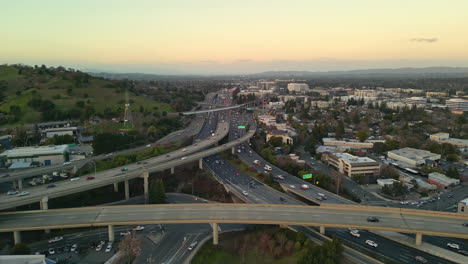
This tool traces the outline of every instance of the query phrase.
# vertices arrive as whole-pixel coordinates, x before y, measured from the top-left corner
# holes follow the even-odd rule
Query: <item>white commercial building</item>
[[[264,124],[268,126],[271,126],[276,124],[276,118],[275,116],[265,115],[260,115],[257,117],[259,122]]]
[[[453,145],[460,149],[464,154],[468,153],[468,139],[464,139],[450,138],[450,137],[449,133],[438,133],[430,135],[430,139],[439,143],[448,143]]]
[[[305,92],[309,91],[309,85],[305,83],[289,83],[287,87],[288,91],[293,92],[291,91],[300,92]]]
[[[392,160],[400,161],[413,166],[418,166],[426,164],[427,161],[435,161],[440,159],[442,155],[433,153],[429,151],[417,149],[407,147],[401,149],[388,151],[387,155],[389,159],[394,159]]]
[[[323,138],[322,140],[325,146],[335,146],[346,147],[350,149],[354,149],[358,150],[363,149],[370,149],[373,147],[373,143],[369,142],[362,142],[355,140],[338,140],[334,138]]]
[[[436,185],[443,188],[446,188],[450,186],[454,186],[460,184],[460,180],[458,179],[450,178],[443,174],[437,172],[433,172],[428,175],[428,182],[432,184]]]
[[[468,100],[458,98],[454,98],[452,99],[446,100],[446,105],[449,109],[449,110],[453,112],[460,113],[468,111]]]
[[[13,164],[19,162],[19,163],[32,162],[39,162],[39,164],[47,166],[48,165],[52,165],[61,164],[66,161],[66,156],[69,151],[69,145],[58,145],[56,146],[48,146],[26,147],[21,147],[9,150],[2,153],[0,155],[6,158],[9,163]]]
[[[409,97],[411,98],[407,98],[406,101],[408,104],[415,105],[426,105],[427,103],[427,99],[423,97]]]
[[[362,157],[354,156],[348,153],[336,153],[332,154],[326,155],[326,158],[329,164],[337,169],[341,173],[350,177],[358,174],[366,176],[374,176],[378,174],[380,170],[380,165],[376,161],[366,157]]]
[[[45,138],[49,139],[54,137],[55,135],[59,136],[68,135],[75,137],[77,134],[78,127],[61,127],[59,128],[52,128],[44,129],[43,132],[45,135],[44,139]]]
[[[354,92],[354,96],[357,97],[377,97],[377,90],[355,90]]]
[[[468,198],[466,198],[462,200],[458,203],[458,213],[467,214],[468,214]]]

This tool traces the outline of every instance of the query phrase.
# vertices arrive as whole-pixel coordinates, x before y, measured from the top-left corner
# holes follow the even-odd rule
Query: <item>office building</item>
[[[450,178],[443,174],[437,172],[433,172],[428,175],[428,182],[431,184],[437,185],[437,186],[442,188],[446,188],[450,186],[454,186],[460,184],[460,180],[458,179]]]
[[[305,83],[289,83],[287,87],[288,91],[293,92],[305,92],[309,91],[309,85]]]
[[[6,159],[8,163],[13,164],[18,162],[21,163],[28,163],[37,162],[41,165],[47,166],[48,165],[53,165],[62,164],[65,162],[69,152],[69,145],[58,145],[56,146],[48,146],[26,147],[21,147],[8,150],[0,154],[2,156]]]
[[[326,155],[327,163],[335,168],[341,173],[345,175],[350,177],[358,174],[365,176],[373,176],[378,175],[380,170],[380,166],[378,162],[369,158],[365,157],[359,157],[352,155],[348,153],[335,153]]]
[[[458,98],[454,98],[446,101],[446,105],[451,112],[456,113],[462,113],[468,111],[468,100]]]
[[[442,155],[433,153],[429,151],[417,149],[407,147],[401,149],[388,151],[388,158],[406,163],[405,165],[420,166],[425,164],[430,161],[435,161],[440,159]]]

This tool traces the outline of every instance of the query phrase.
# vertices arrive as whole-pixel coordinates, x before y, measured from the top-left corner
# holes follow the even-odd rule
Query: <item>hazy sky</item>
[[[233,0],[0,0],[0,63],[15,63],[61,65],[80,68],[126,72],[171,73],[243,73],[273,70],[333,70],[416,66],[468,66],[468,0]]]

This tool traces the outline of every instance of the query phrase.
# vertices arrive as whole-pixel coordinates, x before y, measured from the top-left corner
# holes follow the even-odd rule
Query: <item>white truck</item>
[[[252,162],[258,166],[261,166],[261,162],[260,164],[259,160],[255,160]]]

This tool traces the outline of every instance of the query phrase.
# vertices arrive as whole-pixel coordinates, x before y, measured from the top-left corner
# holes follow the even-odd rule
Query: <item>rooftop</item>
[[[426,159],[430,157],[440,156],[439,154],[431,153],[430,151],[406,147],[401,149],[388,151],[388,153],[392,153],[401,156],[403,156],[409,159],[416,160]]]
[[[52,155],[61,154],[66,151],[67,151],[69,146],[67,145],[53,145],[49,146],[45,146],[27,147],[21,147],[8,150],[2,153],[1,155],[9,157],[22,156],[43,155]]]
[[[349,163],[365,163],[376,162],[376,161],[367,157],[360,157],[352,155],[348,153],[336,153],[335,156]]]
[[[461,199],[460,203],[465,203],[463,204],[468,205],[468,198],[466,198],[462,200]]]

